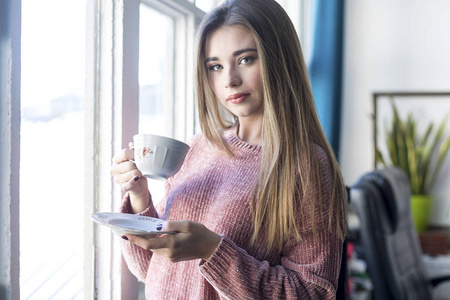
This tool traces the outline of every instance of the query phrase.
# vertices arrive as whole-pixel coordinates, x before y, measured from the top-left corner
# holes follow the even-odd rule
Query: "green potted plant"
[[[417,131],[417,122],[410,112],[405,120],[400,117],[394,100],[391,97],[391,104],[394,115],[391,124],[391,128],[387,129],[386,136],[386,143],[388,151],[389,162],[378,148],[376,151],[376,164],[381,163],[384,167],[393,166],[398,167],[405,171],[409,178],[412,193],[411,202],[411,207],[413,218],[416,228],[419,233],[426,229],[433,203],[433,198],[431,194],[431,189],[440,173],[447,154],[450,148],[450,137],[445,137],[445,130],[448,117],[448,113],[436,129],[432,121],[427,127],[425,131],[421,136]]]

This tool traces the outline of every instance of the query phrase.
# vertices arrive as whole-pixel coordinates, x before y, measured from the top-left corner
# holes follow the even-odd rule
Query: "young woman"
[[[127,264],[136,277],[146,283],[146,298],[151,299],[335,299],[345,230],[346,194],[339,168],[319,123],[299,42],[294,28],[284,10],[274,0],[232,0],[226,2],[205,17],[198,31],[197,66],[197,97],[202,134],[196,135],[190,142],[191,148],[180,171],[166,182],[166,195],[158,206],[154,208],[145,178],[128,159],[133,159],[133,151],[125,149],[113,159],[111,173],[126,192],[121,212],[134,213],[163,219],[162,230],[178,232],[148,239],[127,234],[123,236],[122,251]]]

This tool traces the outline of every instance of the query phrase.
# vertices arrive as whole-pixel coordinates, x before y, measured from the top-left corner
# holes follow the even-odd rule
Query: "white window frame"
[[[85,205],[85,299],[137,299],[138,287],[136,279],[129,272],[121,257],[118,239],[108,230],[99,226],[95,226],[90,218],[91,214],[100,211],[117,211],[122,199],[122,193],[119,186],[114,183],[109,173],[112,158],[117,151],[128,146],[128,142],[138,130],[139,102],[138,67],[139,49],[139,6],[141,2],[173,18],[175,27],[175,54],[173,64],[177,71],[172,74],[174,78],[173,99],[172,136],[181,140],[185,140],[194,134],[195,122],[193,67],[193,49],[195,25],[203,16],[203,12],[194,6],[191,2],[183,0],[100,0],[88,2],[87,31],[87,44],[86,128]]]
[[[20,42],[21,38],[21,1],[9,0],[1,0],[0,5],[0,132],[1,136],[0,149],[0,254],[0,299],[19,299],[20,295],[19,274],[19,250],[20,246],[19,227],[19,176],[20,154],[20,70],[21,60],[20,56],[21,50]]]

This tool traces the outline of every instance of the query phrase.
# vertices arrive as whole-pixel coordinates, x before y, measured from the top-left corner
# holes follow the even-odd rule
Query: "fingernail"
[[[127,240],[129,239],[124,235],[123,234],[122,239]]]
[[[136,176],[134,179],[135,183],[136,182],[141,178],[138,176]]]
[[[156,228],[156,230],[160,231],[162,228],[162,224],[158,224]]]

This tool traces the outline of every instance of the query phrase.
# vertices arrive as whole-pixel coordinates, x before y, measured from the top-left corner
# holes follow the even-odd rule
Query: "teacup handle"
[[[130,147],[129,149],[134,151],[134,147]],[[128,160],[132,162],[135,163],[135,161],[131,159]]]

